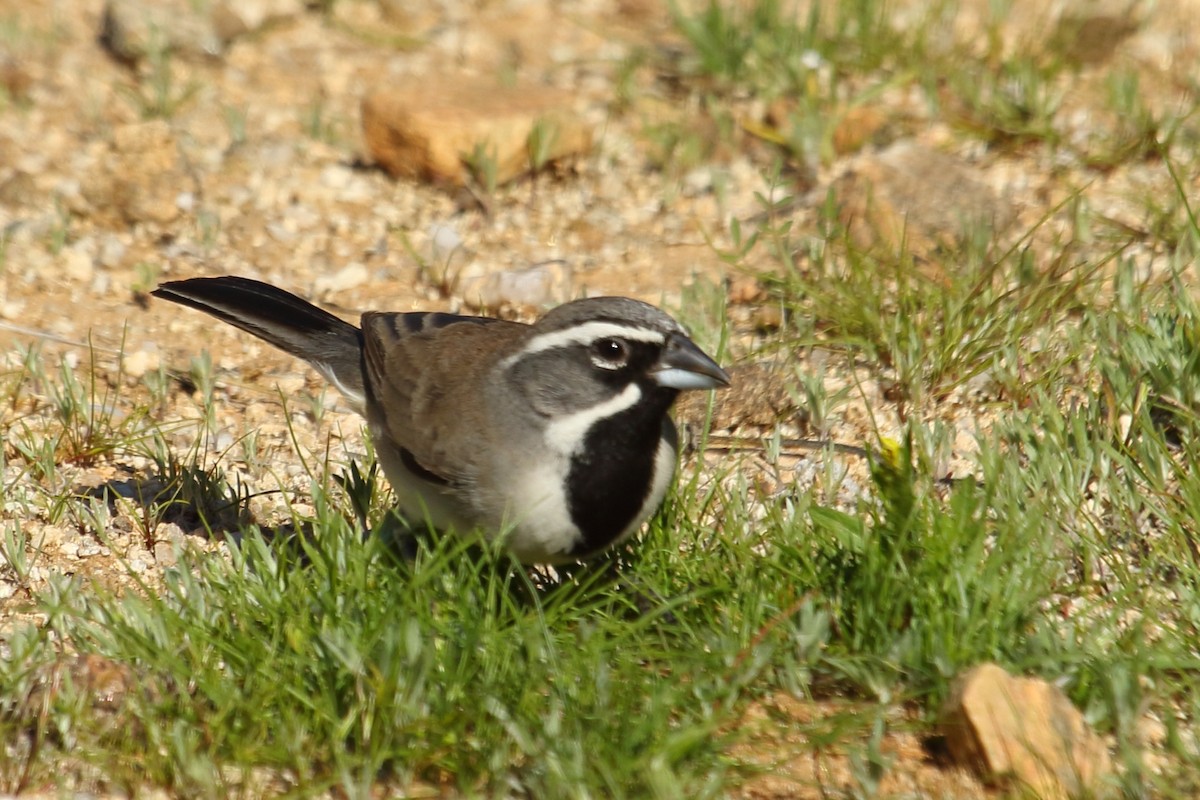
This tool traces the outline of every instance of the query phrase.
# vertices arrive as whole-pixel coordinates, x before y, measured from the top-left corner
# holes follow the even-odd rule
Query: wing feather
[[[368,390],[368,419],[425,471],[452,485],[472,482],[488,434],[495,422],[483,400],[484,390],[502,356],[526,336],[529,326],[485,317],[468,317],[437,313],[370,313],[363,315],[364,377]]]

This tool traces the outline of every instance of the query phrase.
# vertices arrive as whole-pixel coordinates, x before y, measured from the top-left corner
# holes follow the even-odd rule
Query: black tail
[[[152,292],[154,296],[200,310],[254,335],[307,362],[330,381],[358,408],[363,408],[362,335],[358,328],[290,293],[269,284],[240,277],[227,276],[211,278],[197,278],[163,283]]]

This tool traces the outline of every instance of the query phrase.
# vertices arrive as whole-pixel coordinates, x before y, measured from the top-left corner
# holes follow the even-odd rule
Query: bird
[[[358,327],[275,285],[234,275],[166,281],[151,292],[155,297],[203,311],[305,361],[333,385],[367,424],[380,466],[393,489],[400,518],[438,531],[497,540],[522,564],[563,564],[591,559],[631,536],[659,509],[673,481],[679,437],[669,411],[680,392],[728,387],[729,374],[691,340],[677,321],[656,306],[623,296],[582,298],[551,309],[532,324],[441,312],[365,312]]]

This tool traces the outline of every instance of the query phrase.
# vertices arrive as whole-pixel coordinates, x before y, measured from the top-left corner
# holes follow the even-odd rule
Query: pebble
[[[341,190],[346,188],[351,185],[354,175],[350,170],[339,164],[330,164],[321,171],[319,180],[322,185],[333,190]]]
[[[94,260],[92,254],[87,251],[87,246],[90,242],[81,241],[63,250],[61,254],[63,272],[67,277],[80,282],[88,282],[92,278],[94,267]]]
[[[153,553],[153,558],[156,564],[161,568],[169,568],[175,566],[178,561],[178,551],[176,546],[170,542],[159,541],[154,544]]]
[[[351,262],[331,275],[320,276],[314,282],[314,287],[319,294],[333,293],[354,288],[366,283],[370,276],[367,267],[359,262]]]
[[[214,27],[212,20],[187,2],[159,0],[108,0],[102,12],[100,42],[118,59],[125,62],[136,62],[148,56],[156,49],[164,48],[192,56],[212,57],[222,55],[223,44]]]
[[[287,224],[288,220],[282,222],[271,222],[267,223],[266,228],[267,233],[278,243],[286,245],[291,245],[296,241],[297,237],[292,225]]]
[[[89,289],[93,295],[100,296],[104,296],[109,292],[112,285],[112,280],[111,275],[107,272],[98,272],[94,274]]]
[[[149,372],[158,369],[161,363],[161,356],[156,349],[141,349],[130,353],[126,353],[122,361],[122,370],[132,378],[139,379]]]
[[[429,235],[433,263],[445,263],[457,250],[463,246],[463,240],[453,225],[439,222],[430,227]]]
[[[564,261],[554,261],[519,270],[508,270],[490,273],[463,286],[461,293],[466,303],[475,308],[488,310],[509,307],[540,309],[564,302],[569,299],[573,285],[571,267]]]

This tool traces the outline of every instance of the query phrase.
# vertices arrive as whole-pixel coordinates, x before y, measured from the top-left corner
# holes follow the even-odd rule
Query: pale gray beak
[[[679,390],[692,390],[715,389],[730,385],[730,379],[727,373],[711,358],[689,339],[681,334],[674,334],[669,337],[662,356],[650,373],[653,380],[662,386]]]

